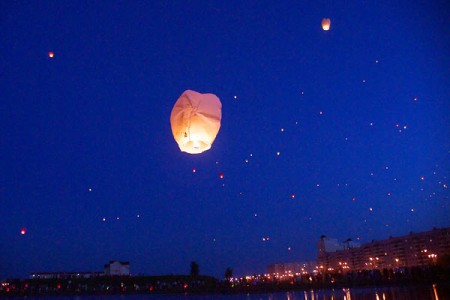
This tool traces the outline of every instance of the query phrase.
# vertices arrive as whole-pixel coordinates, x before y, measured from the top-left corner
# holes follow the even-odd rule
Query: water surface
[[[154,294],[126,295],[107,295],[85,296],[67,296],[63,297],[57,296],[23,297],[23,299],[32,300],[53,300],[57,299],[72,300],[99,300],[103,299],[114,300],[171,300],[175,299],[196,300],[205,300],[209,299],[216,300],[367,300],[371,299],[378,300],[387,300],[391,299],[398,300],[408,300],[412,299],[423,300],[442,300],[449,299],[449,294],[433,286],[428,287],[401,287],[379,288],[353,289],[323,290],[300,291],[260,294],[243,294],[221,295],[201,295],[179,294],[168,295]]]

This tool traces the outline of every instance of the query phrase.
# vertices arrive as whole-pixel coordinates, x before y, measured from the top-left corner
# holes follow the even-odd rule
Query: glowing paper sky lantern
[[[323,30],[328,31],[330,28],[331,22],[329,18],[324,18],[322,21],[321,25],[322,25]]]
[[[198,154],[210,149],[217,135],[220,128],[221,116],[221,110],[222,106],[218,97],[213,94],[203,94],[190,90],[186,90],[177,100],[171,112],[170,121],[173,135],[175,140],[178,144],[181,151],[193,154]]]

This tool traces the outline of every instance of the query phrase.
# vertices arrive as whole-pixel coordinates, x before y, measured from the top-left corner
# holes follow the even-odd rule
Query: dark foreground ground
[[[274,276],[260,275],[248,276],[244,278],[232,278],[225,280],[221,280],[208,276],[190,276],[180,275],[158,276],[140,276],[110,277],[106,276],[91,278],[39,279],[13,279],[3,281],[0,285],[0,297],[25,296],[54,295],[135,294],[170,293],[211,294],[246,293],[271,293],[285,291],[320,289],[330,289],[403,286],[434,286],[438,291],[440,299],[450,299],[450,268],[435,267],[388,270],[369,270],[357,272],[350,272],[342,273],[338,272],[322,273],[311,275],[286,276],[281,279]]]

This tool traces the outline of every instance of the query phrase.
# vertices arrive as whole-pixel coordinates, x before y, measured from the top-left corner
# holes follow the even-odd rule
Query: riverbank
[[[210,276],[194,276],[178,275],[156,276],[107,276],[92,278],[46,279],[13,279],[2,282],[0,288],[0,296],[30,296],[53,295],[94,295],[123,294],[175,294],[179,293],[198,294],[263,293],[273,293],[285,291],[292,291],[325,290],[351,288],[435,286],[441,294],[450,299],[450,269],[434,266],[426,268],[416,268],[391,270],[366,270],[358,272],[330,272],[313,275],[308,274],[300,275],[285,276],[281,279],[275,275],[256,275],[239,278],[231,278],[227,280],[219,280]]]

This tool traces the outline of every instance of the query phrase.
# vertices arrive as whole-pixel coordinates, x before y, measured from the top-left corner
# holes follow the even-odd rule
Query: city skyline
[[[449,6],[447,2],[346,3],[282,1],[278,3],[199,1],[191,4],[164,1],[102,4],[76,1],[68,3],[37,3],[7,2],[0,4],[0,100],[0,203],[0,278],[25,277],[33,271],[90,270],[107,260],[131,261],[133,274],[188,274],[190,261],[198,262],[201,273],[221,278],[229,266],[236,276],[264,272],[267,265],[277,262],[316,259],[317,240],[323,235],[363,242],[450,226],[449,186],[450,166],[450,45]],[[173,137],[169,118],[176,100],[187,89],[217,95],[222,104],[221,127],[210,150],[196,155],[182,153]],[[322,19],[330,18],[330,30],[322,30]]]
[[[319,244],[324,238],[330,240],[329,245],[324,248],[328,255],[337,256],[346,256],[348,257],[352,255],[350,252],[346,253],[347,250],[367,247],[380,242],[384,243],[393,241],[397,241],[403,238],[416,240],[418,236],[436,235],[436,238],[443,244],[437,248],[443,248],[445,241],[438,235],[442,232],[447,232],[449,228],[437,228],[435,227],[430,230],[419,232],[410,232],[406,235],[398,236],[390,236],[380,240],[372,240],[362,244],[353,242],[351,238],[340,241],[337,239],[323,235],[318,240]],[[325,264],[319,260],[323,259],[320,246],[316,246],[317,255],[314,260],[304,260],[300,257],[295,261],[275,261],[266,266],[267,272],[263,272],[271,274],[275,272],[268,271],[272,268],[278,268],[275,266],[294,266],[294,268],[298,268],[302,264],[306,264],[309,273],[314,269],[320,272],[319,265]],[[96,270],[69,270],[60,270],[53,272],[46,272],[42,269],[41,272],[32,272],[29,274],[31,279],[42,278],[44,277],[37,277],[38,274],[50,275],[49,279],[56,274],[61,274],[64,276],[70,275],[93,276],[101,276],[107,273]],[[136,274],[130,271],[130,267],[131,263],[127,261],[110,260],[108,264],[105,264],[104,268],[113,263],[119,263],[127,265],[127,275],[136,276],[142,276],[149,275],[144,273]],[[438,251],[439,255],[431,252],[426,255],[433,255],[428,258],[436,262],[438,257],[444,255],[445,251]],[[399,262],[398,267],[404,267],[405,261]],[[248,276],[253,274],[242,274],[243,277]],[[166,274],[153,274],[156,275],[168,275]],[[413,257],[414,251],[413,254],[407,254]],[[409,267],[414,266],[414,264],[407,266]],[[205,276],[210,274],[201,274]],[[423,250],[428,248],[425,246]],[[371,255],[375,257],[377,255]],[[355,271],[353,268],[351,271]]]

